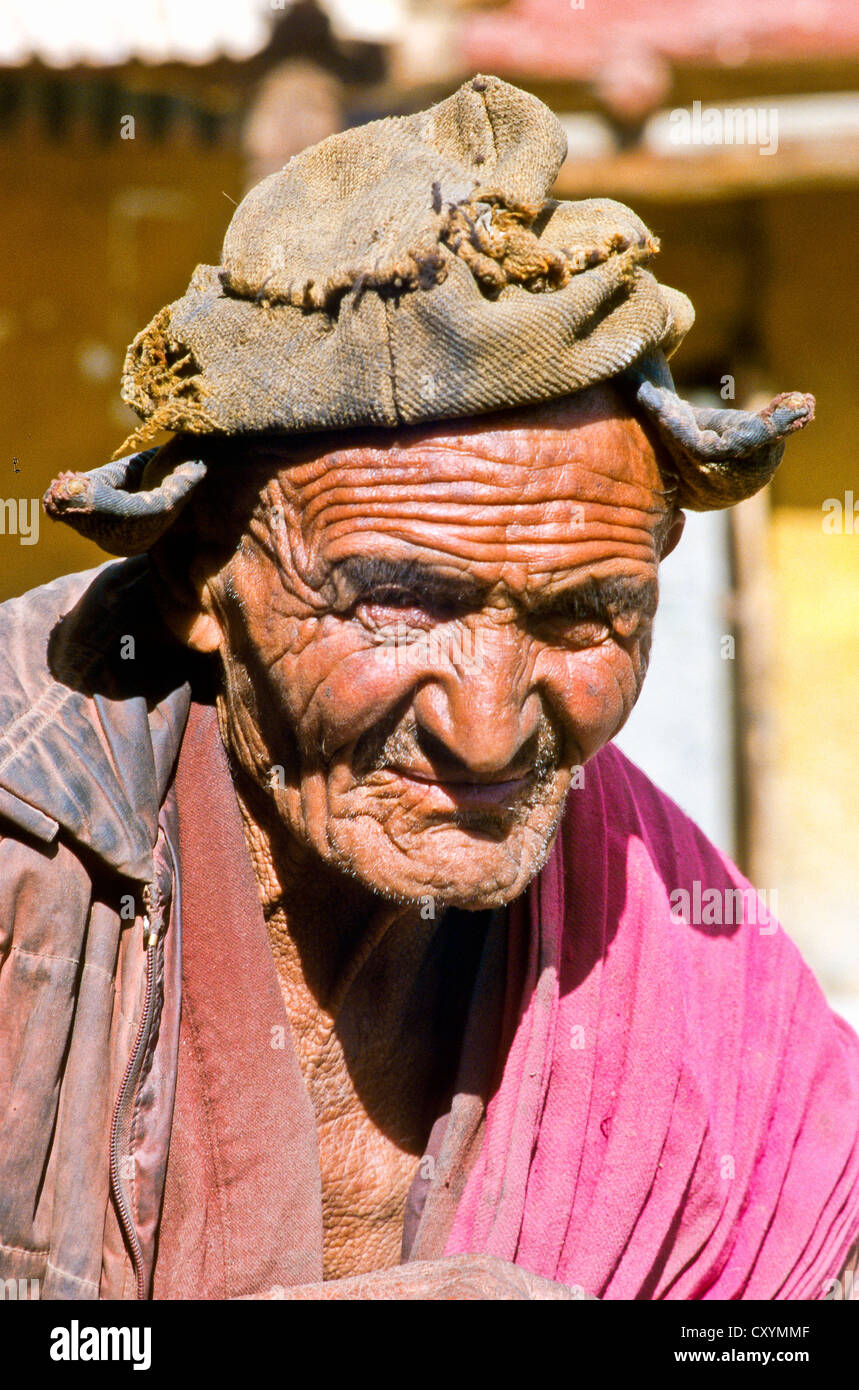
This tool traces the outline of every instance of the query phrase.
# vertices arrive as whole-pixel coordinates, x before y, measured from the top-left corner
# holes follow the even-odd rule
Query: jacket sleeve
[[[0,1276],[38,1281],[38,1297],[98,1298],[108,1177],[105,1155],[109,1135],[112,1068],[109,1057],[119,925],[115,909],[99,899],[85,866],[61,840],[46,846],[28,838],[0,838],[0,1115]]]

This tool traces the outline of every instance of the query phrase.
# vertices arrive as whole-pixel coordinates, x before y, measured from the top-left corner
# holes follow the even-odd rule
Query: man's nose
[[[447,762],[448,766],[440,771],[467,773],[482,778],[509,772],[517,775],[528,771],[543,711],[541,697],[536,689],[528,689],[524,679],[523,662],[514,631],[508,629],[482,644],[478,658],[469,666],[434,671],[434,678],[420,686],[412,706],[419,730],[430,737],[425,743],[434,763]]]

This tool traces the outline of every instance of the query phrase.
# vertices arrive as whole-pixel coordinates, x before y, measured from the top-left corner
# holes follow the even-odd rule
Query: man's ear
[[[673,551],[679,542],[684,530],[686,519],[685,513],[678,511],[675,515],[668,529],[661,547],[659,558],[660,562]]]
[[[211,612],[201,608],[197,612],[175,609],[165,615],[172,632],[182,644],[200,654],[211,654],[219,649],[221,637],[221,629],[216,619]]]
[[[163,620],[174,637],[185,646],[201,654],[209,654],[217,651],[221,645],[222,631],[213,600],[205,563],[193,562],[184,574],[174,562],[168,547],[163,544],[150,553],[154,594]]]

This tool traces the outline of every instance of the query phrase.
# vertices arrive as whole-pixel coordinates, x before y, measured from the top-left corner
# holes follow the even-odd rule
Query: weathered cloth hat
[[[402,426],[490,412],[560,397],[613,377],[623,381],[658,428],[677,465],[677,504],[699,509],[727,506],[765,485],[781,458],[784,436],[813,417],[813,398],[797,393],[777,397],[762,414],[696,408],[677,397],[666,361],[694,320],[691,303],[644,268],[659,246],[634,211],[612,200],[557,201],[547,196],[567,151],[562,125],[538,99],[496,78],[478,76],[428,111],[380,120],[333,136],[300,154],[253,189],[238,208],[226,234],[220,267],[198,266],[184,297],[163,309],[133,342],[126,358],[121,394],[144,421],[119,452],[144,447],[162,430],[221,437]],[[46,495],[46,509],[118,554],[144,550],[162,534],[206,471],[205,462],[182,463],[152,491],[138,491],[150,453],[146,450],[86,474],[62,474]]]

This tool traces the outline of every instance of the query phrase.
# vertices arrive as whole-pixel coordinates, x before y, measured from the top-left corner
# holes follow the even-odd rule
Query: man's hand
[[[483,1255],[458,1255],[437,1260],[416,1262],[349,1278],[290,1287],[277,1287],[256,1297],[269,1300],[394,1300],[464,1301],[499,1300],[595,1300],[580,1287],[563,1285],[533,1274],[507,1261]]]

